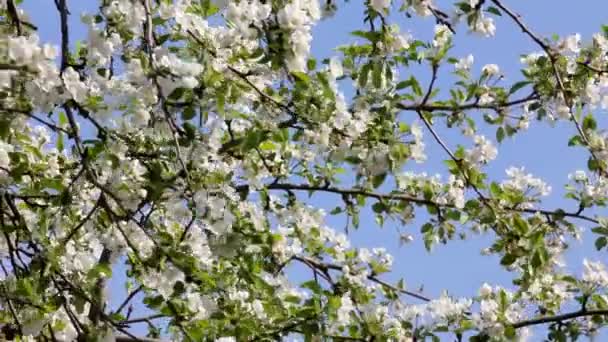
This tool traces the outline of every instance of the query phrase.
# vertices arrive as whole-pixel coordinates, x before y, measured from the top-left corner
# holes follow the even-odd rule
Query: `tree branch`
[[[524,104],[531,101],[540,99],[540,97],[535,91],[529,95],[523,98],[501,103],[487,104],[483,105],[476,103],[478,102],[459,105],[446,105],[428,104],[424,103],[407,105],[401,104],[397,104],[397,107],[402,110],[413,111],[425,111],[427,112],[440,111],[461,112],[467,110],[471,110],[490,109],[498,112],[505,108],[512,107],[517,105]]]
[[[356,188],[350,189],[334,187],[317,186],[305,184],[277,183],[272,183],[265,186],[270,190],[291,190],[316,191],[355,196],[360,195],[381,200],[398,200],[415,203],[422,205],[429,205],[454,209],[456,207],[450,204],[440,204],[431,200],[416,197],[400,193],[379,193]],[[599,220],[574,212],[568,212],[561,210],[552,210],[529,208],[506,207],[498,206],[501,210],[534,214],[538,213],[546,215],[569,217],[598,224]],[[246,186],[236,186],[237,191],[244,191]]]
[[[17,9],[13,0],[7,0],[6,4],[7,6],[7,10],[11,19],[17,30],[17,34],[21,36],[23,34],[22,30],[21,21],[19,17]]]
[[[139,323],[143,323],[147,322],[151,320],[158,319],[166,318],[169,317],[163,314],[155,314],[145,317],[136,318],[132,319],[128,319],[123,321],[116,322],[119,324],[123,325],[127,325]]]
[[[549,316],[543,317],[522,321],[512,324],[515,329],[523,328],[524,327],[543,324],[550,323],[554,323],[577,318],[581,317],[592,316],[608,316],[608,310],[603,310],[582,310],[553,316]]]
[[[53,123],[46,121],[38,117],[26,110],[16,108],[12,108],[0,107],[0,112],[12,112],[24,115],[25,116],[48,127],[50,129],[56,132],[63,132],[69,136],[73,135],[68,131],[58,126]]]
[[[165,342],[166,340],[144,337],[133,337],[126,335],[117,335],[119,336],[115,336],[115,342]]]
[[[115,312],[118,313],[120,313],[136,295],[143,290],[143,285],[140,285],[139,287],[129,293],[128,295]]]
[[[417,293],[398,288],[372,275],[367,276],[368,281],[369,280],[377,283],[395,292],[401,293],[418,299],[427,302],[432,300],[427,297]],[[335,270],[342,271],[343,267],[339,265],[330,263],[326,263],[316,259],[308,257],[304,257],[294,256],[293,259],[313,266],[321,270],[326,270],[330,269]]]

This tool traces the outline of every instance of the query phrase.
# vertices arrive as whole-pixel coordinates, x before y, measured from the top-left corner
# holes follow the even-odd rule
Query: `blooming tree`
[[[581,233],[578,224],[590,224],[598,251],[608,246],[608,218],[597,213],[608,201],[608,136],[593,118],[595,109],[608,107],[608,27],[586,40],[578,35],[549,39],[539,35],[502,0],[467,0],[442,8],[431,0],[365,0],[356,42],[338,47],[332,58],[317,61],[310,53],[313,26],[345,5],[335,0],[103,0],[79,19],[88,32],[86,40],[74,42],[69,1],[40,2],[59,18],[60,47],[39,41],[36,28],[17,0],[0,0],[0,321],[2,339],[29,341],[279,340],[290,336],[309,340],[396,341],[448,340],[492,341],[524,340],[532,326],[543,325],[542,336],[558,342],[593,334],[608,323],[608,272],[602,262],[583,260],[582,274],[563,267],[563,254]],[[419,232],[426,249],[478,231],[493,237],[493,244],[482,254],[499,256],[500,266],[513,274],[513,287],[484,284],[474,298],[455,298],[446,292],[435,299],[386,279],[393,260],[384,248],[352,248],[347,231],[358,226],[361,209],[371,207],[378,223],[411,226],[414,218],[426,220]],[[574,172],[566,186],[570,207],[547,208],[551,186],[522,168],[507,168],[505,181],[490,178],[486,165],[497,157],[499,143],[525,130],[533,120],[571,124],[578,133],[563,142],[588,154],[588,170]],[[452,58],[453,35],[477,34],[481,39],[495,36],[495,20],[507,21],[538,49],[522,57],[522,76],[515,82],[505,82],[495,63],[476,70],[473,56]],[[436,143],[444,152],[446,178],[408,171],[409,164],[425,162],[427,145]],[[425,16],[437,23],[431,40],[418,39],[391,21],[398,17]],[[118,274],[125,280],[129,294],[110,305],[108,280]],[[462,145],[444,140],[436,128],[447,126],[463,137]],[[327,215],[342,215],[348,222],[346,231],[327,225]],[[412,64],[428,69],[428,81],[405,75]],[[309,197],[330,196],[336,208],[315,207]],[[438,79],[447,74],[455,80],[447,91],[438,88]],[[132,307],[146,307],[150,316],[134,317]],[[407,243],[413,236],[402,233],[401,240]]]

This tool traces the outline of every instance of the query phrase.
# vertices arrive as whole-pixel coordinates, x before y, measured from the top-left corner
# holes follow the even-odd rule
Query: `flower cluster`
[[[279,24],[283,29],[288,30],[289,43],[291,52],[286,62],[288,68],[292,71],[306,71],[306,60],[308,56],[310,48],[310,44],[312,39],[311,30],[314,23],[320,19],[321,13],[318,0],[307,1],[301,0],[295,0],[280,10],[277,16]]]
[[[528,326],[547,323],[550,339],[571,340],[606,325],[594,312],[608,310],[608,272],[604,264],[584,259],[581,273],[564,267],[573,240],[582,238],[582,224],[591,224],[597,250],[608,247],[608,221],[600,210],[608,204],[608,136],[593,112],[608,107],[608,31],[597,33],[587,42],[578,34],[546,41],[501,1],[460,0],[451,11],[431,0],[370,0],[361,5],[363,25],[352,32],[357,42],[340,46],[322,60],[311,54],[315,24],[342,6],[341,2],[310,0],[137,1],[113,0],[84,5],[91,13],[79,15],[67,0],[45,5],[57,14],[59,48],[40,40],[47,37],[20,6],[21,1],[0,0],[0,234],[0,339],[24,341],[138,340],[130,334],[147,326],[149,336],[180,340],[275,340],[297,335],[325,339],[412,341],[442,338],[444,333],[481,340],[526,339]],[[426,249],[468,237],[469,228],[491,242],[482,254],[500,256],[500,266],[513,275],[512,289],[484,284],[475,298],[458,298],[445,291],[433,299],[386,274],[397,266],[390,245],[370,248],[354,228],[369,234],[372,223],[394,228],[398,242],[423,243]],[[579,206],[545,208],[552,186],[520,167],[509,167],[505,181],[496,181],[489,164],[497,158],[499,144],[529,128],[532,118],[574,127],[567,144],[589,152],[587,168],[571,174],[566,196]],[[465,19],[469,30],[488,38],[495,35],[494,15],[505,14],[541,51],[522,56],[522,76],[511,83],[499,65],[487,64],[477,70],[473,54],[454,59],[454,36]],[[412,15],[434,18],[434,32],[414,38],[410,24],[422,19]],[[114,286],[122,281],[129,292],[121,299]],[[444,71],[458,80],[445,90]],[[430,78],[419,79],[418,70],[430,71]],[[409,228],[422,221],[419,234]],[[460,144],[469,138],[473,140],[468,149]]]
[[[551,191],[551,187],[542,180],[531,175],[525,172],[523,167],[519,168],[515,167],[511,167],[506,170],[506,174],[508,175],[509,179],[501,183],[501,187],[504,189],[514,190],[522,193],[527,197],[548,196]]]
[[[484,136],[479,135],[474,137],[475,146],[466,152],[466,160],[472,164],[484,164],[495,159],[497,156],[498,152],[497,148],[493,145],[491,141]]]

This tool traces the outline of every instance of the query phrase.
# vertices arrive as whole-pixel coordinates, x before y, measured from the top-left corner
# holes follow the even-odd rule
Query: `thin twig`
[[[5,299],[9,308],[9,310],[14,321],[17,326],[18,331],[20,335],[23,335],[23,327],[19,319],[15,309],[10,298],[8,298],[4,285],[2,285],[2,293],[4,298],[5,296]]]
[[[414,292],[413,292],[398,288],[372,275],[368,275],[367,279],[388,288],[393,291],[401,293],[418,299],[427,302],[432,300],[427,297]],[[304,257],[294,256],[293,259],[304,263],[312,265],[319,269],[324,270],[330,269],[335,270],[342,271],[343,267],[339,265],[330,263],[326,263],[309,257]]]
[[[129,294],[121,304],[115,311],[115,313],[120,313],[136,295],[143,290],[143,285],[140,285],[139,287],[129,293]]]
[[[16,108],[12,108],[0,107],[0,112],[12,112],[16,113],[21,114],[30,118],[46,126],[50,129],[56,132],[62,132],[68,135],[69,136],[71,136],[71,132],[52,123],[44,120],[36,116],[29,111],[21,109]]]
[[[139,323],[145,323],[151,320],[158,319],[166,318],[169,317],[163,314],[155,314],[145,317],[135,318],[117,322],[118,323],[123,325],[127,325]]]
[[[483,104],[483,105],[476,102],[460,105],[425,104],[415,104],[409,105],[401,104],[397,104],[397,107],[402,110],[415,111],[425,111],[427,112],[440,111],[461,112],[467,110],[491,109],[498,112],[507,108],[527,103],[531,101],[540,99],[540,97],[535,91],[529,95],[523,98],[502,103]]]

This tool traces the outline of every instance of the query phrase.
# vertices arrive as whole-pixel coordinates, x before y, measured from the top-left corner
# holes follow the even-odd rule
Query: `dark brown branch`
[[[555,323],[582,317],[593,316],[608,316],[608,310],[581,310],[573,312],[552,316],[543,317],[522,321],[512,324],[513,327],[517,329],[529,326],[544,324],[549,323]]]
[[[120,313],[136,295],[143,290],[143,285],[140,285],[139,287],[129,293],[129,294],[117,309],[115,312],[118,313]]]
[[[509,16],[519,27],[519,28],[535,42],[544,50],[547,52],[551,50],[550,46],[545,42],[536,34],[530,30],[527,26],[522,20],[520,15],[514,12],[508,8],[504,6],[500,0],[491,0],[494,4]]]
[[[87,214],[70,232],[63,241],[63,244],[67,244],[76,233],[89,221],[100,206],[100,200],[98,200],[95,204],[93,208]]]
[[[127,325],[139,323],[145,323],[151,320],[166,318],[169,317],[163,314],[155,314],[145,317],[137,318],[116,322],[122,325]]]
[[[68,15],[69,13],[66,0],[57,0],[56,3],[57,9],[60,14],[61,38],[61,73],[67,68],[69,61],[69,38]]]
[[[417,113],[419,117],[427,128],[435,140],[441,147],[457,165],[463,177],[466,181],[467,185],[471,186],[484,204],[494,213],[494,209],[476,185],[471,182],[466,171],[462,166],[462,160],[456,157],[454,154],[434,129],[431,122],[425,116],[422,111],[418,110]],[[433,64],[432,67],[432,74],[428,89],[423,99],[421,104],[425,105],[429,99],[433,89],[433,87],[437,78],[438,66]]]
[[[115,342],[165,342],[164,340],[152,338],[144,337],[133,337],[125,335],[117,335],[119,336],[115,336]]]
[[[18,35],[23,35],[21,21],[19,17],[18,12],[13,0],[7,0],[7,10],[11,19],[17,30]]]
[[[608,73],[608,69],[600,69],[593,66],[588,63],[582,62],[577,62],[578,65],[582,66],[587,69],[596,73],[601,74],[606,74]]]
[[[186,132],[180,127],[177,124],[173,116],[168,110],[166,97],[172,94],[164,94],[157,77],[158,72],[155,70],[153,52],[156,45],[156,42],[154,38],[154,29],[152,16],[150,7],[149,0],[141,0],[145,10],[144,33],[144,38],[145,48],[148,55],[150,68],[152,72],[151,76],[154,84],[157,90],[161,109],[169,126],[174,133],[178,133],[183,136]]]
[[[264,92],[255,85],[248,77],[248,75],[240,71],[229,65],[228,64],[227,68],[238,77],[242,80],[250,87],[260,96],[261,100],[268,102],[289,114],[291,118],[284,122],[279,123],[279,128],[289,127],[297,123],[297,119],[299,116],[294,110],[287,105],[278,101]],[[203,47],[207,45],[192,32],[188,30],[188,33],[197,43]],[[211,51],[210,52],[215,58],[215,54]]]
[[[14,307],[10,298],[8,298],[3,284],[2,286],[2,294],[6,301],[9,308],[9,310],[17,327],[18,332],[22,335],[23,335],[23,331],[22,329],[23,327],[19,319],[16,311]]]
[[[355,188],[349,189],[333,187],[317,186],[306,184],[274,183],[265,187],[270,190],[318,191],[343,195],[355,196],[359,195],[380,200],[399,200],[424,205],[429,205],[438,207],[455,208],[452,204],[440,204],[433,201],[408,195],[401,193],[379,193]],[[504,207],[497,207],[507,211],[519,212],[533,214],[539,213],[545,215],[564,217],[568,217],[598,224],[600,222],[593,218],[573,212],[568,212],[561,210],[550,210],[530,208]],[[239,186],[236,191],[243,191],[245,187]]]
[[[502,103],[489,104],[481,105],[476,102],[467,104],[450,106],[452,105],[423,104],[425,103],[408,105],[401,104],[397,104],[397,107],[402,110],[415,111],[425,111],[427,112],[440,111],[461,112],[467,110],[471,110],[490,109],[498,112],[506,108],[526,103],[531,101],[540,99],[540,95],[533,93],[523,98]]]
[[[11,112],[21,114],[30,118],[33,120],[38,122],[46,126],[52,130],[56,132],[62,132],[68,135],[72,135],[70,134],[72,133],[58,126],[53,123],[46,121],[38,117],[26,110],[16,108],[12,108],[0,107],[0,112]]]
[[[0,70],[4,70],[21,71],[28,71],[27,66],[23,66],[10,64],[0,63]]]
[[[428,7],[429,11],[432,13],[435,18],[437,23],[445,26],[454,34],[456,33],[451,22],[449,20],[449,16],[445,13],[429,4]]]
[[[17,8],[15,4],[14,5],[14,0],[7,0],[7,9],[10,17],[13,22],[16,26],[18,35],[22,35],[23,33],[22,26],[25,26],[33,30],[37,30],[39,28],[33,24],[27,21],[22,20],[19,16]]]
[[[138,337],[132,334],[127,330],[126,330],[122,324],[111,319],[108,315],[103,312],[99,312],[99,318],[104,321],[108,323],[118,331],[123,334],[116,336],[116,341],[133,342],[131,341],[148,342],[162,342],[162,340],[157,339],[153,339],[142,337]],[[93,307],[97,307],[100,305],[95,300],[87,295],[84,291],[73,284],[60,272],[58,271],[54,273],[56,273],[59,278],[61,278],[61,282],[67,286],[70,290],[70,293],[79,297],[89,303]],[[59,283],[53,277],[54,283]]]

